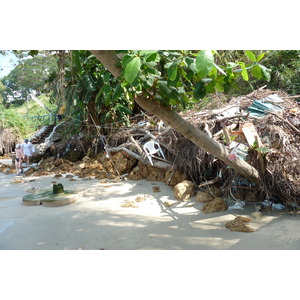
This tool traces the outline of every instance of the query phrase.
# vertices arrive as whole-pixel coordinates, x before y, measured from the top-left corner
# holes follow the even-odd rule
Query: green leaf
[[[75,67],[79,73],[80,72],[83,70],[82,68],[79,54],[80,54],[78,50],[75,50],[71,51],[72,55],[72,59],[74,63]]]
[[[98,103],[103,93],[103,86],[102,86],[96,97],[95,102],[96,103]]]
[[[171,64],[171,65],[167,70],[168,75],[169,79],[169,80],[174,81],[176,79],[177,75],[179,61],[176,60],[176,61]]]
[[[104,101],[105,106],[108,107],[109,106],[111,101],[110,94],[107,94]]]
[[[122,88],[121,83],[119,83],[116,87],[113,94],[112,98],[115,99],[119,98],[122,94],[123,89]]]
[[[103,91],[105,95],[109,95],[111,91],[112,90],[110,85],[106,84],[103,86]]]
[[[251,72],[255,78],[260,79],[263,77],[261,67],[258,65],[254,66],[251,70]]]
[[[83,83],[87,91],[95,91],[96,89],[96,88],[95,84],[91,75],[87,74],[83,76]]]
[[[103,79],[104,81],[104,83],[109,83],[110,81],[110,77],[111,73],[110,72],[106,72],[104,75]]]
[[[245,81],[248,81],[249,79],[247,70],[245,66],[245,63],[241,62],[239,62],[239,64],[242,70],[242,76]]]
[[[194,90],[193,97],[198,100],[202,99],[206,94],[206,88],[205,84],[201,81],[199,81],[196,85]]]
[[[204,77],[210,73],[214,66],[214,58],[211,50],[201,50],[198,54],[196,58],[196,65],[197,73],[200,77]]]
[[[137,77],[138,77],[140,70],[141,66],[141,62],[140,57],[134,57],[131,62],[128,63],[125,69],[125,78],[128,83],[132,84]]]
[[[120,111],[118,112],[122,112],[127,115],[131,115],[132,113],[131,109],[121,104],[117,104],[115,108],[115,110]]]
[[[131,55],[127,54],[123,56],[122,61],[122,66],[124,69],[133,58]]]
[[[245,51],[245,52],[248,57],[252,62],[256,62],[257,61],[255,56],[254,53],[248,50]]]
[[[270,149],[269,148],[264,146],[264,147],[254,149],[259,152],[263,155],[265,155],[270,152]]]
[[[257,62],[258,62],[264,57],[265,53],[260,54],[257,58]]]
[[[156,50],[141,50],[140,53],[141,56],[145,56],[144,57],[146,61],[147,62],[151,62],[156,60],[158,53],[158,51]]]
[[[264,66],[259,64],[259,66],[261,69],[263,78],[268,81],[270,81],[271,77],[270,72],[270,70]]]

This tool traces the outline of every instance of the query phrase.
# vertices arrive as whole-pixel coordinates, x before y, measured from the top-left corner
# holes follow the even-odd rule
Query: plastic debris
[[[244,209],[245,203],[244,201],[238,201],[236,202],[228,208],[229,210],[236,209]]]
[[[285,206],[279,203],[272,203],[272,209],[279,210],[281,210],[285,208]]]

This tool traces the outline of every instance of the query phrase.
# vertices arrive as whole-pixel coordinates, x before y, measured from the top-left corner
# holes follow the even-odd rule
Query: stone
[[[197,193],[196,197],[196,201],[204,203],[207,202],[212,201],[214,198],[211,194],[204,192],[201,191]]]
[[[174,187],[173,192],[176,199],[180,201],[188,201],[193,195],[194,197],[194,187],[195,189],[194,183],[188,180],[185,180],[180,183],[179,183]]]
[[[226,211],[227,209],[227,205],[225,201],[220,197],[217,197],[212,200],[213,201],[205,202],[202,208],[202,212],[205,213],[210,213],[222,211]]]
[[[187,179],[186,175],[185,175],[178,171],[174,171],[173,168],[171,168],[165,172],[165,178],[164,180],[165,184],[170,186],[173,187],[179,183]]]
[[[246,225],[253,220],[252,219],[240,216],[237,216],[234,220],[227,222],[225,225],[226,228],[232,231],[239,232],[248,232],[250,233],[255,231],[254,229]]]
[[[160,192],[161,191],[159,186],[152,186],[152,191],[155,192]]]

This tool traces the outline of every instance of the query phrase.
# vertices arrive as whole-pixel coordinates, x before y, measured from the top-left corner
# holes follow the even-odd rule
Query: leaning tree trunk
[[[144,109],[160,118],[165,123],[183,135],[205,151],[219,159],[239,173],[256,184],[260,184],[260,178],[257,170],[242,159],[238,158],[234,161],[230,161],[228,158],[229,152],[225,146],[217,142],[205,134],[200,130],[185,120],[177,113],[166,107],[160,106],[150,99],[143,95],[136,97],[135,101]],[[118,58],[112,50],[107,51],[95,50],[90,50],[98,59],[115,77],[120,77],[122,70],[120,66],[120,62]]]

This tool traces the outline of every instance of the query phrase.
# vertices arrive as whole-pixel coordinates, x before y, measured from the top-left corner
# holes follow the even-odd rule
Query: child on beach
[[[17,175],[18,176],[20,175],[19,170],[20,169],[21,169],[21,173],[23,173],[22,160],[24,158],[24,154],[20,144],[17,144],[16,146],[15,153],[16,157],[15,160],[15,164]]]

